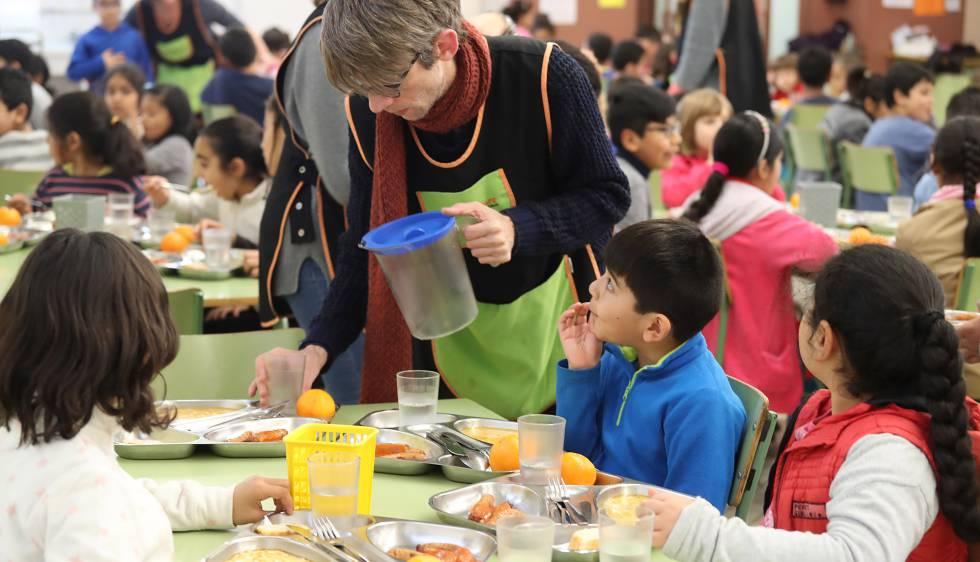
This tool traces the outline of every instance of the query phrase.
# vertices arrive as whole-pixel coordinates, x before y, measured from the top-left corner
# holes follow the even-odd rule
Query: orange
[[[0,225],[5,226],[19,226],[21,222],[21,215],[17,210],[9,207],[0,207]]]
[[[489,455],[489,461],[491,469],[498,472],[507,471],[515,471],[520,469],[519,460],[518,435],[507,435],[491,447]]]
[[[871,231],[863,227],[856,227],[851,230],[848,238],[848,242],[853,245],[861,245],[871,243],[873,239]]]
[[[5,246],[9,243],[9,239],[6,233],[0,233],[0,246]]]
[[[591,486],[595,484],[597,474],[597,470],[591,461],[586,457],[578,453],[566,452],[562,455],[561,468],[561,473],[563,482],[568,485],[572,485]]]
[[[790,204],[793,209],[798,209],[800,204],[800,195],[799,193],[795,193],[791,196],[790,200]]]
[[[175,227],[174,232],[179,234],[186,239],[189,243],[193,243],[196,239],[193,227],[189,225],[179,225]]]
[[[297,415],[303,417],[316,418],[326,420],[332,419],[337,410],[336,405],[330,394],[321,389],[313,389],[305,391],[298,399],[296,406]]]
[[[177,232],[173,231],[166,234],[162,239],[160,245],[160,250],[169,253],[181,253],[188,247],[190,243],[187,239]]]

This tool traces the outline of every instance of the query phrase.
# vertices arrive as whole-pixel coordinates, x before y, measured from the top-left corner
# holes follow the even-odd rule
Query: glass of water
[[[648,562],[650,558],[652,545],[652,536],[655,518],[653,511],[640,505],[633,514],[613,513],[603,510],[599,511],[600,537],[600,562]]]
[[[547,485],[550,477],[560,477],[565,429],[565,419],[559,416],[540,414],[532,414],[518,417],[519,451],[521,479],[525,484],[538,485]]]
[[[107,204],[105,225],[107,231],[128,240],[133,238],[133,227],[132,220],[134,216],[134,194],[109,194],[107,198]]]
[[[404,371],[396,375],[400,426],[404,427],[410,425],[435,423],[438,402],[439,374],[431,371]]]
[[[176,223],[176,215],[174,211],[170,209],[154,209],[148,217],[148,224],[150,232],[150,240],[154,243],[159,243],[166,234],[174,230]]]
[[[498,562],[538,562],[551,560],[555,533],[555,524],[552,520],[545,517],[526,515],[502,517],[497,524]]]
[[[895,221],[903,221],[912,217],[914,201],[912,197],[902,196],[891,196],[887,198],[887,206],[889,217]]]
[[[225,270],[230,269],[231,263],[231,248],[234,236],[231,231],[225,228],[213,228],[203,230],[202,235],[202,243],[204,250],[206,263],[209,269],[216,270]]]
[[[327,516],[341,530],[352,528],[357,511],[360,465],[360,459],[355,453],[337,452],[322,452],[311,455],[308,459],[311,507],[314,516]]]
[[[302,391],[305,366],[306,354],[300,351],[284,350],[264,357],[264,361],[268,377],[269,397],[269,404],[274,405],[286,402],[284,413],[294,413],[297,400]]]

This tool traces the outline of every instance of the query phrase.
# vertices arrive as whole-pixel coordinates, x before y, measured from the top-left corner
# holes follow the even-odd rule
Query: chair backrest
[[[656,218],[666,216],[667,209],[663,202],[662,191],[662,176],[661,171],[655,170],[650,175],[648,179],[651,211],[651,217]]]
[[[732,300],[731,291],[727,275],[727,271],[720,241],[713,239],[711,241],[717,252],[722,265],[723,273],[723,288],[718,316],[719,322],[714,355],[719,365],[724,365],[725,350],[726,344],[729,313]]]
[[[791,122],[790,124],[802,129],[813,129],[818,128],[831,106],[830,105],[802,104],[795,104],[792,109]]]
[[[237,112],[236,108],[232,105],[218,104],[210,104],[202,102],[201,107],[204,124],[207,125],[217,120],[228,117],[234,116]]]
[[[850,191],[855,190],[871,193],[893,195],[897,193],[899,185],[899,176],[894,152],[891,147],[865,147],[847,141],[839,143],[840,159],[844,188],[845,192],[842,201],[850,201]]]
[[[977,309],[978,301],[980,301],[980,258],[969,258],[965,262],[957,291],[955,305],[958,310],[972,311]]]
[[[734,507],[736,516],[745,521],[758,488],[767,454],[776,428],[776,414],[768,409],[768,398],[760,391],[745,383],[729,377],[731,387],[742,403],[746,413],[746,424],[744,428],[738,454],[732,486],[727,503]]]
[[[203,334],[204,301],[203,292],[195,287],[178,291],[168,292],[168,297],[170,313],[179,334],[184,335]]]
[[[830,150],[830,144],[825,132],[821,128],[805,129],[789,124],[787,131],[797,169],[823,173],[825,178],[830,178],[831,171]]]
[[[33,194],[37,186],[46,173],[42,171],[24,171],[4,169],[0,169],[0,197],[13,194],[23,193],[28,195]]]
[[[944,125],[947,118],[946,111],[948,104],[952,97],[967,87],[972,83],[972,76],[969,74],[959,74],[943,73],[936,76],[933,98],[934,102],[933,115],[935,123],[938,128]]]
[[[299,329],[288,329],[222,334],[196,335],[181,335],[180,348],[176,358],[152,384],[157,399],[246,399],[248,387],[254,377],[256,356],[277,347],[296,349],[304,337],[304,332]]]

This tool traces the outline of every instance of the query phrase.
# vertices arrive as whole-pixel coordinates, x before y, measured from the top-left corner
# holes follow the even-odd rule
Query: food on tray
[[[172,256],[165,254],[156,254],[148,256],[150,260],[153,265],[160,266],[168,264],[174,261],[174,259]]]
[[[868,229],[863,227],[856,227],[850,230],[848,238],[848,243],[855,246],[860,245],[872,244],[883,245],[889,245],[889,240],[887,237],[875,235]]]
[[[175,421],[183,421],[199,419],[220,415],[228,414],[239,410],[242,408],[226,407],[208,407],[190,406],[184,407],[182,406],[177,408],[177,416]]]
[[[961,311],[952,311],[947,313],[947,320],[953,322],[964,322],[972,320],[978,317],[980,314],[971,312]]]
[[[523,515],[523,512],[513,507],[510,503],[505,501],[497,504],[494,497],[485,493],[471,509],[468,515],[470,520],[490,526],[494,526],[501,517]]]
[[[609,517],[619,522],[635,522],[637,518],[636,514],[637,508],[650,498],[646,496],[640,495],[623,495],[610,498],[604,502],[601,508],[605,510]]]
[[[489,454],[489,464],[491,469],[498,472],[503,471],[512,471],[519,470],[519,458],[518,435],[511,435],[503,438],[491,447]]]
[[[330,394],[324,390],[320,389],[311,389],[304,392],[298,399],[296,405],[297,416],[303,417],[316,418],[326,420],[332,419],[337,410],[336,405],[334,400]]]
[[[470,550],[464,547],[446,543],[427,543],[418,545],[415,550],[404,548],[393,548],[388,551],[388,555],[398,560],[413,562],[428,562],[432,560],[440,562],[478,562]]]
[[[9,207],[0,207],[0,226],[15,227],[21,225],[21,214],[16,209]]]
[[[295,527],[300,527],[304,529],[309,530],[308,526],[297,524],[283,524],[261,523],[255,527],[254,532],[259,535],[270,536],[288,537],[301,534],[293,529]]]
[[[591,486],[595,484],[597,474],[597,470],[591,461],[586,457],[578,453],[566,452],[562,455],[561,466],[561,477],[565,484],[570,485],[574,485]]]
[[[486,427],[477,427],[467,427],[460,430],[460,432],[474,439],[488,443],[495,444],[504,438],[510,436],[517,436],[517,429]]]
[[[406,445],[402,443],[380,443],[376,445],[375,457],[380,458],[385,458],[402,460],[423,461],[429,457],[423,450]]]
[[[289,433],[286,429],[278,429],[276,430],[263,431],[255,432],[247,431],[235,437],[228,439],[227,442],[238,443],[260,443],[279,442]]]
[[[312,562],[308,559],[292,555],[280,550],[264,549],[262,550],[255,550],[238,553],[227,559],[227,562]]]
[[[572,534],[569,545],[569,549],[573,551],[594,551],[599,549],[599,529],[595,527],[577,530]]]
[[[182,253],[190,245],[190,241],[181,234],[175,231],[172,231],[163,236],[160,243],[160,250],[164,252],[173,253]]]

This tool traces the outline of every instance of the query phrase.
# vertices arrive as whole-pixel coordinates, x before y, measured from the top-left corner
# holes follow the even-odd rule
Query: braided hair
[[[938,134],[934,146],[935,162],[942,174],[944,183],[959,180],[963,186],[963,203],[967,218],[967,225],[964,237],[964,257],[980,257],[980,217],[976,209],[976,185],[980,178],[980,117],[958,117],[948,121]]]
[[[931,415],[929,439],[937,475],[939,506],[959,538],[969,543],[980,541],[980,506],[965,403],[966,391],[956,333],[943,315],[944,297],[940,283],[924,264],[908,254],[892,248],[879,246],[860,246],[831,259],[817,278],[810,324],[814,328],[825,319],[838,336],[844,358],[843,372],[848,392],[869,402],[920,405]]]
[[[747,178],[756,167],[764,160],[772,167],[781,156],[783,151],[783,142],[769,120],[755,112],[744,112],[734,116],[723,125],[716,136],[713,147],[713,159],[728,170],[727,174],[715,169],[708,178],[698,199],[693,202],[682,217],[697,224],[709,213],[721,195],[725,184],[728,178]]]

